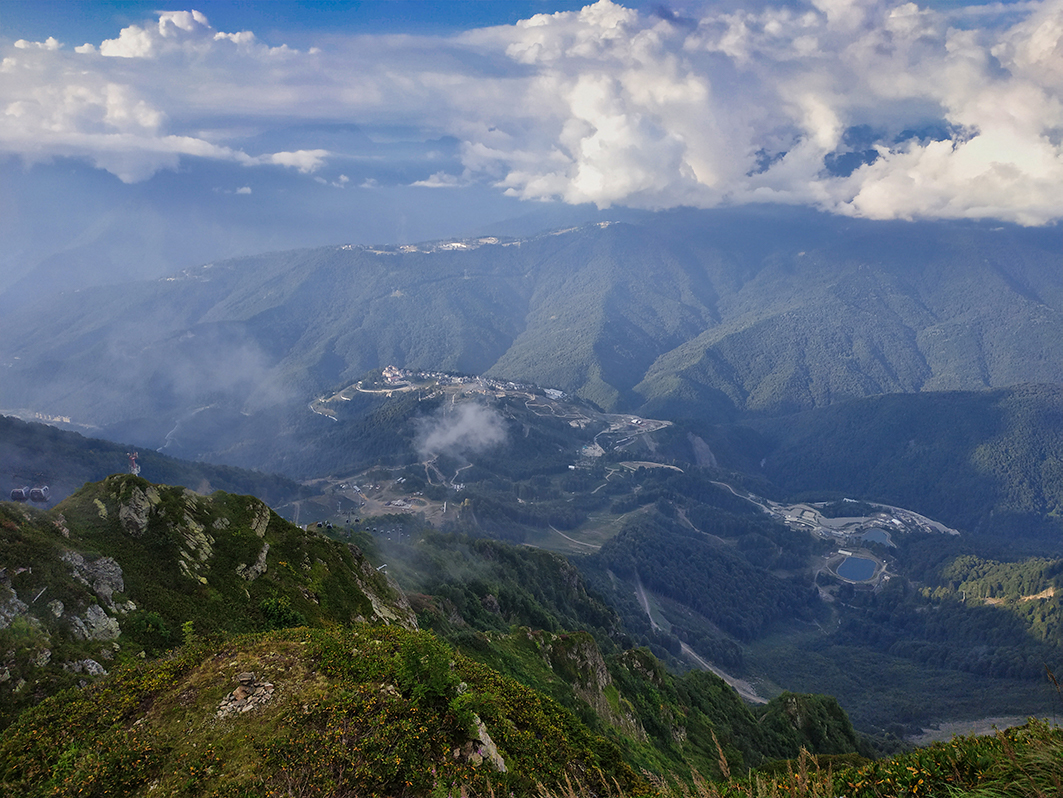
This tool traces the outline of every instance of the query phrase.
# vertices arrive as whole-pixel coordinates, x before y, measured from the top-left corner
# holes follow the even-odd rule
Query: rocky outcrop
[[[373,615],[377,620],[411,629],[418,628],[416,615],[405,595],[398,586],[390,581],[383,573],[376,571],[368,561],[358,552],[355,556],[360,574],[360,586],[364,594],[372,604]]]
[[[28,605],[20,600],[14,592],[0,585],[0,629],[6,629],[16,618],[23,617],[28,613]]]
[[[70,672],[80,674],[86,674],[92,676],[105,676],[108,672],[105,668],[93,659],[88,658],[63,664],[63,668]]]
[[[125,532],[135,537],[140,537],[146,531],[149,518],[152,508],[160,502],[160,496],[158,491],[153,485],[145,490],[137,486],[133,486],[129,496],[120,503],[118,515],[120,524]]]
[[[94,560],[88,560],[78,552],[66,551],[61,556],[62,561],[71,566],[74,578],[91,588],[101,600],[110,608],[114,609],[113,594],[123,592],[125,588],[122,570],[117,562],[112,557],[104,557]]]
[[[630,704],[620,696],[594,638],[588,633],[557,634],[533,630],[524,630],[524,634],[536,645],[545,663],[557,674],[571,685],[575,694],[592,707],[597,714],[609,724],[642,741],[647,739],[646,733]]]
[[[195,520],[189,513],[185,513],[179,531],[182,536],[184,544],[181,550],[178,565],[184,574],[205,584],[207,579],[202,573],[204,567],[212,557],[215,540],[212,536],[206,533],[206,528]]]
[[[253,506],[257,505],[254,518],[251,525],[253,530],[258,537],[263,538],[268,528],[271,517],[271,511],[269,507],[263,503],[256,501]]]
[[[487,727],[479,717],[475,715],[474,720],[476,728],[476,738],[468,741],[462,746],[452,749],[452,755],[455,760],[464,760],[475,766],[480,766],[487,762],[496,772],[507,773],[506,765],[488,731]]]
[[[117,620],[106,613],[99,605],[93,604],[86,609],[83,616],[74,616],[70,619],[75,637],[84,640],[91,640],[104,641],[115,640],[120,636],[121,631]]]
[[[217,718],[222,719],[238,714],[250,712],[264,705],[273,699],[275,688],[271,682],[258,682],[254,672],[243,672],[237,675],[238,686],[223,698],[216,713]]]
[[[248,565],[241,565],[237,566],[236,571],[242,578],[248,581],[253,580],[267,571],[267,567],[266,558],[270,548],[269,543],[264,543],[255,563]]]

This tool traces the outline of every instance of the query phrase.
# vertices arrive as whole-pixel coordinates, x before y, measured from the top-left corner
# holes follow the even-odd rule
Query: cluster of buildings
[[[421,371],[400,368],[390,364],[382,370],[382,379],[387,387],[398,387],[417,382],[434,382],[441,386],[458,386],[474,384],[485,389],[501,391],[528,391],[535,390],[536,386],[480,376],[463,376],[443,372]],[[558,400],[564,397],[564,392],[556,389],[545,389],[544,393],[551,399]]]

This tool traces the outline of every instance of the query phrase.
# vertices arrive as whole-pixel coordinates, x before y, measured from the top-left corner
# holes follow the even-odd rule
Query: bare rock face
[[[506,765],[490,735],[486,726],[480,718],[476,716],[477,730],[477,737],[481,745],[478,753],[482,758],[482,760],[490,763],[496,771],[503,773],[507,772]]]
[[[61,559],[71,566],[75,579],[91,587],[100,599],[109,607],[114,608],[112,594],[123,592],[125,588],[122,570],[116,561],[110,557],[100,558],[94,561],[86,560],[80,553],[68,551],[61,554]]]
[[[269,543],[264,542],[255,563],[248,565],[241,565],[237,566],[236,571],[244,580],[251,581],[266,572],[267,568],[266,558],[270,548]]]
[[[252,524],[252,528],[256,535],[261,538],[264,537],[271,519],[271,510],[267,505],[261,502],[256,502],[257,506],[256,514]]]
[[[161,497],[155,487],[150,487],[145,491],[138,487],[134,487],[129,497],[120,505],[118,514],[120,523],[124,531],[134,537],[140,537],[145,532],[152,507],[160,502]]]
[[[180,559],[178,564],[184,574],[189,577],[205,583],[206,579],[201,572],[213,555],[214,537],[206,533],[206,528],[195,520],[189,513],[185,513],[182,524],[178,530],[182,536],[184,544],[180,552]]]
[[[14,592],[0,585],[0,629],[5,629],[17,618],[25,616],[28,612],[28,605],[20,600]],[[8,594],[6,598],[3,594]]]
[[[506,765],[490,735],[486,726],[478,716],[475,716],[476,738],[468,741],[462,747],[452,749],[452,755],[455,760],[464,760],[477,767],[487,763],[496,771],[500,773],[508,772]]]
[[[120,628],[117,620],[107,614],[99,605],[93,604],[86,609],[83,617],[74,616],[71,620],[75,636],[81,639],[105,641],[118,639],[120,632]]]
[[[108,672],[105,668],[93,659],[85,659],[63,664],[63,668],[71,672],[80,674],[83,673],[92,676],[105,676]]]
[[[536,644],[544,661],[554,672],[572,674],[568,678],[575,694],[593,708],[595,712],[610,724],[639,740],[647,740],[647,735],[630,704],[616,693],[615,686],[598,646],[590,634],[583,632],[560,635],[542,631],[527,630],[527,634]],[[608,697],[610,693],[614,696],[613,701]]]
[[[359,580],[363,593],[370,600],[375,618],[387,624],[399,626],[409,629],[417,629],[418,625],[415,612],[403,592],[386,575],[376,571],[363,557],[357,564],[362,578]]]

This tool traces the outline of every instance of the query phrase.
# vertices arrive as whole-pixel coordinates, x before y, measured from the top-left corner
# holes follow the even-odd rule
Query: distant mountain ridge
[[[493,375],[561,388],[608,409],[725,420],[747,414],[781,414],[876,394],[1063,382],[1063,288],[1059,231],[945,222],[907,223],[839,219],[796,209],[756,208],[720,211],[676,211],[649,216],[641,223],[598,224],[522,240],[484,239],[412,248],[329,247],[216,262],[157,281],[74,292],[0,321],[0,406],[59,414],[102,426],[152,423],[145,437],[164,445],[169,436],[196,435],[196,415],[206,408],[240,414],[300,408],[317,394],[387,364]]]

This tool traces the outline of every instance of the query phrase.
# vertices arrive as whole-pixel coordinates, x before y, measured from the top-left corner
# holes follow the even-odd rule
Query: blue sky
[[[121,28],[151,18],[157,10],[186,7],[199,9],[221,30],[253,29],[264,38],[282,37],[296,42],[308,33],[327,31],[374,33],[400,32],[415,33],[446,33],[494,25],[513,24],[537,13],[576,10],[586,4],[576,1],[546,2],[542,0],[451,0],[445,3],[426,0],[371,0],[367,2],[315,2],[210,0],[181,4],[136,1],[102,2],[79,0],[1,0],[0,5],[0,33],[7,37],[40,40],[52,36],[72,42],[81,39],[88,41],[110,38]]]
[[[829,212],[871,218],[966,218],[1055,225],[1063,214],[1063,0],[979,4],[836,0],[734,3],[496,2],[191,2],[0,2],[0,293],[32,275],[61,274],[74,267],[124,280],[245,252],[318,244],[396,242],[470,234],[526,214],[559,221],[565,214],[767,202],[813,206]]]

